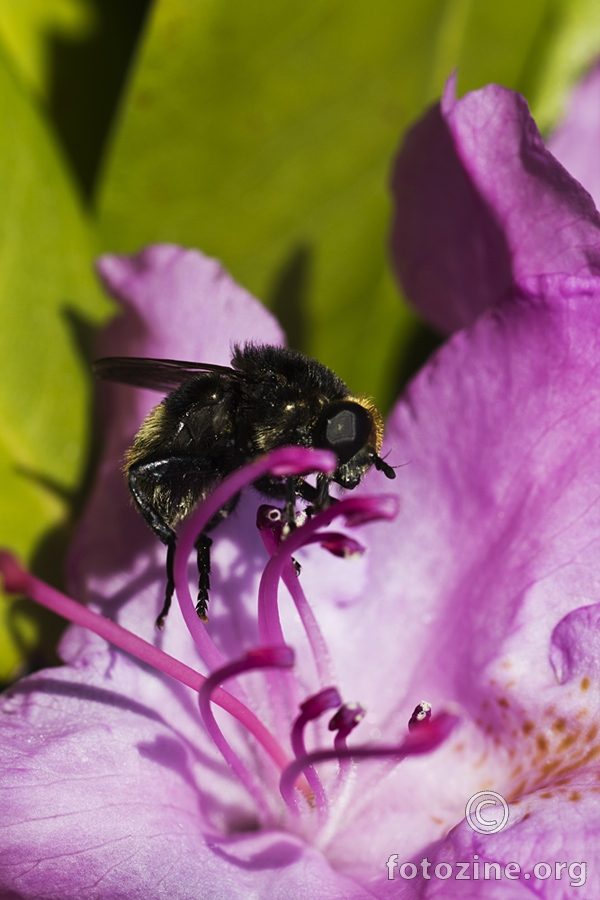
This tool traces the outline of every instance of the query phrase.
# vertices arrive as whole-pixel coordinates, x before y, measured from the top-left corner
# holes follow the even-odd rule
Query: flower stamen
[[[432,715],[432,705],[428,701],[422,700],[415,708],[408,723],[408,728],[410,732],[421,727],[423,723],[430,720]]]
[[[281,576],[291,596],[307,636],[316,667],[319,684],[326,684],[335,681],[332,662],[324,637],[319,627],[317,620],[302,588],[293,560],[282,560]],[[272,558],[277,552],[283,539],[284,512],[276,507],[262,505],[257,512],[257,525],[265,548]],[[264,607],[269,610],[277,609],[278,580],[271,569],[267,574],[266,568],[262,578],[272,579],[264,584],[261,578],[261,585],[265,591],[271,591],[272,600]],[[270,632],[270,622],[263,622],[261,637]],[[273,623],[273,630],[276,634],[281,632],[278,615]]]
[[[448,713],[442,713],[436,717],[422,723],[416,731],[410,732],[400,744],[388,746],[384,745],[377,746],[365,745],[343,749],[323,749],[314,751],[292,761],[282,773],[280,781],[280,791],[289,808],[294,809],[294,785],[298,775],[308,767],[317,763],[331,760],[388,758],[401,762],[407,757],[430,753],[446,740],[458,722],[458,717]]]
[[[293,587],[296,577],[290,574],[290,557],[301,547],[314,542],[321,543],[327,540],[327,533],[319,530],[339,516],[345,517],[347,526],[353,527],[377,520],[390,520],[396,516],[398,509],[397,499],[392,495],[344,498],[311,518],[300,528],[295,529],[280,543],[264,570],[259,587],[258,602],[258,621],[261,641],[270,644],[283,643],[283,636],[278,607],[278,582],[282,577],[292,595],[312,649],[319,674],[326,671],[326,663],[322,654],[327,652],[325,643],[313,613],[303,593]],[[273,545],[269,536],[269,546]]]
[[[236,776],[246,788],[266,817],[270,818],[272,814],[265,797],[265,793],[245,764],[227,741],[217,723],[211,707],[212,694],[222,682],[246,672],[267,668],[291,668],[294,663],[294,652],[292,648],[285,645],[277,646],[262,646],[249,651],[241,658],[229,663],[211,674],[205,681],[199,695],[199,705],[201,714],[209,735]]]
[[[362,720],[367,711],[357,702],[343,704],[329,722],[329,730],[337,732],[334,739],[334,750],[340,753],[347,750],[347,737]],[[348,786],[353,763],[351,758],[340,755],[339,760],[339,769],[336,792],[339,799]]]
[[[347,749],[347,738],[352,731],[360,722],[364,718],[366,711],[358,702],[346,703],[341,706],[329,722],[329,730],[337,732],[334,741],[334,748],[337,750],[343,750]]]
[[[339,707],[342,701],[338,691],[334,686],[321,691],[317,694],[310,697],[300,705],[300,714],[296,719],[292,727],[291,738],[292,748],[296,758],[306,758],[306,749],[304,739],[304,731],[307,724],[321,716],[326,710]],[[321,781],[313,766],[306,766],[304,773],[313,793],[318,810],[321,817],[325,814],[327,807],[327,798]]]
[[[0,572],[6,592],[12,594],[23,594],[32,598],[35,602],[74,624],[87,629],[135,658],[200,693],[208,678],[125,628],[82,605],[48,585],[21,567],[15,557],[9,551],[0,551]],[[217,686],[211,689],[211,700],[238,720],[259,742],[281,771],[290,762],[289,758],[275,738],[253,713],[246,706],[224,689]]]
[[[315,471],[332,472],[338,463],[335,455],[328,451],[294,447],[284,447],[274,451],[267,456],[256,459],[232,473],[220,482],[211,494],[202,502],[185,523],[178,535],[174,561],[174,575],[177,597],[187,627],[203,658],[212,671],[225,665],[224,658],[210,637],[203,622],[199,619],[190,593],[187,574],[188,561],[197,539],[214,516],[235,496],[266,473],[277,476],[303,475]],[[273,638],[263,642],[273,645],[284,644],[283,636],[280,630]]]

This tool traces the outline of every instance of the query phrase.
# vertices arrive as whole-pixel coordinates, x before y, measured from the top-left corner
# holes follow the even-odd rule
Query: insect
[[[331,475],[318,474],[315,487],[299,477],[261,477],[254,486],[267,497],[285,500],[285,518],[289,528],[294,527],[296,502],[300,497],[319,510],[332,502],[328,492],[332,481],[346,489],[354,489],[372,465],[392,479],[396,472],[379,455],[383,433],[382,417],[369,399],[352,396],[346,385],[327,367],[295,350],[250,343],[235,347],[230,367],[210,364],[146,358],[108,357],[94,363],[95,374],[105,379],[168,393],[166,397],[145,418],[126,456],[124,468],[133,501],[153,532],[167,547],[167,582],[164,604],[156,624],[162,629],[174,591],[173,565],[176,540],[175,526],[189,515],[220,480],[255,457],[287,444],[330,449],[338,456],[338,466]],[[196,611],[206,621],[210,581],[210,530],[236,506],[236,497],[207,527],[197,540],[199,583]]]

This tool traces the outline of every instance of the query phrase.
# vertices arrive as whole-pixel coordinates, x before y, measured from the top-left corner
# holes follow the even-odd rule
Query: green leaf
[[[544,35],[548,11],[554,4],[554,0],[495,0],[449,0],[439,4],[440,15],[435,48],[432,60],[431,100],[440,95],[443,85],[451,70],[458,67],[461,93],[479,88],[488,83],[495,82],[519,90],[524,75],[530,64],[531,55]]]
[[[66,520],[69,497],[80,482],[87,451],[88,425],[90,403],[86,365],[76,342],[82,323],[100,322],[111,309],[97,288],[92,269],[94,250],[90,228],[80,209],[71,183],[46,125],[0,57],[0,197],[0,340],[0,482],[3,488],[0,506],[0,544],[15,550],[26,559],[40,550],[40,540]],[[0,629],[0,679],[8,676],[20,653],[18,636],[12,634],[8,614],[9,601],[1,601],[0,613],[6,627]]]
[[[546,40],[540,43],[539,64],[532,69],[526,89],[532,107],[532,111],[541,130],[546,131],[556,125],[562,114],[571,87],[600,56],[600,4],[595,0],[555,0],[548,10]]]
[[[88,36],[95,24],[94,10],[91,0],[16,0],[0,0],[0,40],[6,54],[24,82],[37,94],[46,95],[51,74],[49,46],[50,40],[58,38],[80,40]]]
[[[386,183],[404,129],[440,91],[452,67],[459,65],[461,90],[495,80],[514,87],[530,73],[529,57],[546,39],[548,11],[555,0],[422,0],[418,3],[383,0],[310,0],[292,5],[269,0],[237,5],[217,0],[161,0],[156,4],[114,135],[98,197],[103,244],[108,249],[131,253],[148,242],[171,241],[198,247],[222,260],[234,276],[280,315],[292,343],[334,368],[355,390],[370,393],[385,407],[397,393],[397,373],[415,338],[415,319],[399,299],[388,268],[385,248],[391,208]]]

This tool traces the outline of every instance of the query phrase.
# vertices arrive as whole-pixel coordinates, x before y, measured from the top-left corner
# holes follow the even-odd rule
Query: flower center
[[[323,633],[302,588],[293,554],[306,545],[317,544],[335,556],[348,557],[365,551],[359,542],[342,531],[325,530],[337,518],[348,528],[394,518],[398,510],[395,496],[349,496],[308,517],[294,529],[285,528],[283,511],[271,506],[260,506],[256,522],[269,557],[260,581],[257,609],[259,644],[238,659],[226,660],[212,640],[206,624],[199,619],[189,588],[187,566],[197,536],[229,499],[266,473],[279,477],[302,476],[312,472],[328,472],[335,468],[336,458],[329,452],[290,446],[256,460],[225,478],[184,524],[178,536],[174,564],[176,594],[186,624],[211,674],[204,676],[125,629],[73,601],[23,570],[9,553],[0,552],[0,569],[7,591],[26,594],[76,624],[83,625],[124,650],[197,691],[201,716],[209,735],[234,774],[250,794],[263,824],[273,824],[281,819],[281,797],[293,819],[317,815],[320,826],[326,822],[331,803],[346,789],[353,765],[359,760],[386,758],[399,761],[408,756],[430,752],[448,737],[457,720],[447,713],[432,717],[430,705],[424,701],[415,708],[404,738],[398,745],[347,745],[347,739],[366,713],[359,703],[344,701],[336,687],[332,662]],[[308,696],[296,668],[294,650],[286,644],[279,611],[279,582],[286,584],[307,638],[319,683],[317,691]],[[232,747],[213,714],[213,703],[230,712],[266,753],[271,770],[279,775],[279,798],[259,779],[242,746]],[[241,676],[264,669],[271,724],[266,726],[254,712]],[[318,719],[333,711],[328,727],[334,736],[330,746],[309,747],[309,731],[319,733]],[[337,761],[337,773],[325,783],[317,765],[326,761]],[[220,685],[231,680],[230,691]]]

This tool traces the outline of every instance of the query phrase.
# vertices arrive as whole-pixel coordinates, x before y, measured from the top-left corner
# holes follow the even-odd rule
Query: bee
[[[251,343],[235,347],[230,367],[210,364],[161,359],[114,357],[99,359],[93,367],[99,377],[168,394],[146,417],[125,457],[124,469],[134,504],[157,537],[167,546],[167,581],[164,604],[156,624],[163,628],[174,590],[173,564],[176,541],[175,529],[213,489],[217,482],[255,457],[287,445],[327,449],[335,453],[339,463],[331,475],[318,474],[315,487],[300,477],[262,476],[254,486],[267,497],[285,501],[285,519],[288,530],[294,527],[297,499],[305,500],[317,511],[333,502],[328,492],[332,482],[346,489],[355,489],[371,465],[393,479],[396,472],[379,456],[383,435],[382,417],[369,399],[353,396],[343,381],[328,368],[296,350]],[[210,538],[207,533],[236,506],[237,496],[210,522],[196,541],[199,576],[197,613],[206,622],[210,583]]]

